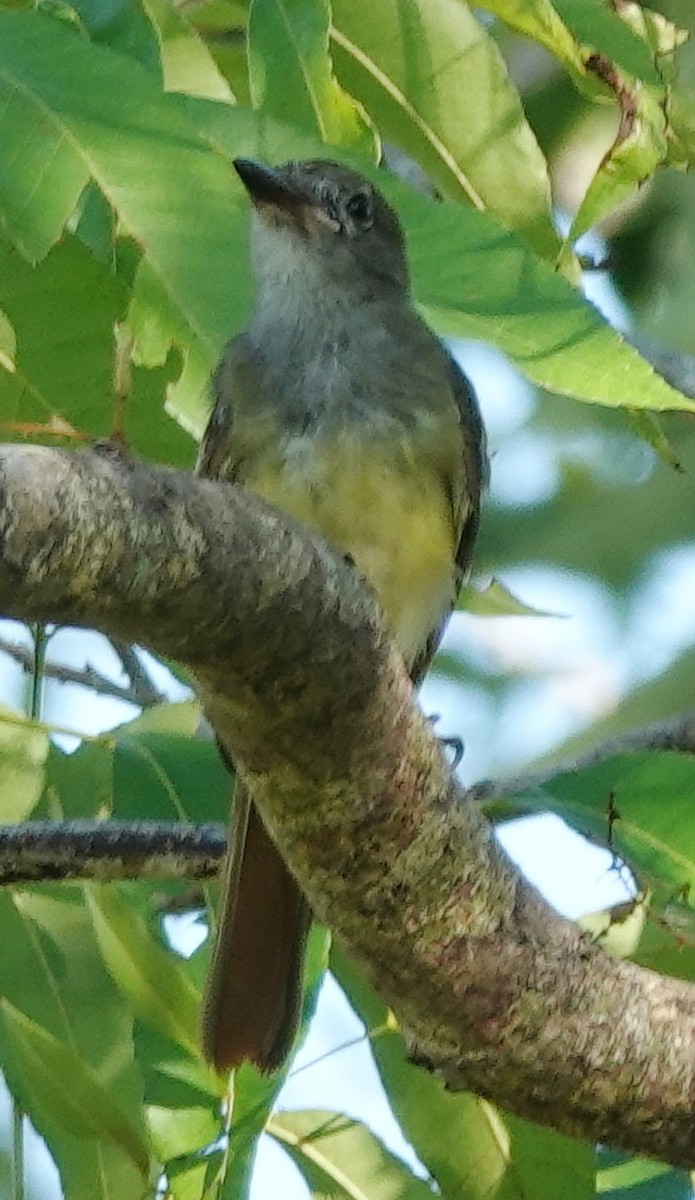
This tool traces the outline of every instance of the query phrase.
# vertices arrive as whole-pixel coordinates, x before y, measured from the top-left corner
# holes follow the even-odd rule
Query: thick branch
[[[681,1164],[695,1165],[695,989],[611,958],[550,909],[507,861],[476,806],[456,790],[433,733],[412,702],[408,679],[355,572],[320,543],[238,489],[92,452],[71,456],[48,449],[7,447],[0,454],[0,610],[15,618],[88,624],[181,660],[196,674],[208,712],[320,918],[330,925],[410,1031],[416,1051],[438,1067],[451,1086],[472,1088],[515,1112],[592,1140],[617,1144]]]

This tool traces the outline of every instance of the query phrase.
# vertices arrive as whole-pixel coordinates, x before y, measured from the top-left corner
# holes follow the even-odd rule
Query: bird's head
[[[320,160],[292,162],[274,168],[248,159],[235,159],[234,165],[254,205],[256,264],[259,274],[291,277],[297,273],[330,279],[340,284],[357,274],[364,285],[393,285],[404,292],[409,285],[403,232],[397,216],[378,190],[360,174],[338,163]]]

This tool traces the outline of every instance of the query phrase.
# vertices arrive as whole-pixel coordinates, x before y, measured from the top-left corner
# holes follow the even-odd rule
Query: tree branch
[[[166,698],[164,694],[155,687],[135,647],[123,643],[112,637],[109,641],[113,650],[120,659],[123,671],[130,678],[132,693],[136,698],[135,703],[142,708],[146,708],[162,703]]]
[[[163,822],[129,822],[76,820],[63,822],[38,821],[0,827],[0,885],[66,880],[89,879],[102,881],[133,879],[190,881],[207,879],[217,874],[227,841],[224,827],[214,824],[193,826]]]
[[[409,680],[357,573],[320,541],[240,489],[133,462],[107,450],[70,455],[46,448],[9,446],[0,450],[0,610],[19,619],[83,623],[183,661],[195,676],[208,713],[320,919],[328,924],[407,1027],[415,1053],[437,1068],[450,1086],[470,1088],[522,1115],[587,1139],[617,1145],[682,1165],[695,1164],[695,988],[608,957],[575,926],[557,916],[505,857],[479,810],[454,783],[429,724],[413,704]]]
[[[147,700],[143,699],[143,691],[131,680],[130,686],[124,687],[115,683],[88,663],[82,668],[76,668],[63,664],[46,661],[43,666],[43,674],[61,683],[70,683],[85,687],[101,695],[117,699],[141,708],[146,704],[161,703],[164,697],[156,692],[158,699],[154,700],[152,691],[147,693]],[[27,673],[32,672],[34,668],[34,655],[32,650],[19,643],[0,638],[0,652],[5,653]]]
[[[591,765],[625,753],[640,751],[673,751],[688,754],[695,754],[695,710],[610,739],[573,760],[566,762],[559,762],[550,769],[506,779],[480,781],[469,788],[468,793],[469,799],[488,804],[497,800],[531,793],[561,773],[581,770]]]

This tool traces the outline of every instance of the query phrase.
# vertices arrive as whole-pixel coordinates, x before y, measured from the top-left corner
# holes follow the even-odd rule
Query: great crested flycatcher
[[[469,564],[478,527],[480,495],[488,474],[484,434],[474,393],[452,357],[417,315],[411,300],[403,233],[397,217],[376,188],[354,171],[329,161],[289,163],[276,169],[240,158],[233,163],[253,203],[252,251],[257,290],[256,309],[246,330],[230,340],[214,376],[214,405],[198,460],[199,474],[238,482],[314,529],[350,558],[375,591],[414,682],[419,682],[436,648]],[[295,1035],[300,1006],[303,953],[310,920],[308,905],[243,786],[237,783],[220,919],[204,1007],[204,1053],[218,1069],[231,1068],[248,1059],[267,1072],[282,1064]]]

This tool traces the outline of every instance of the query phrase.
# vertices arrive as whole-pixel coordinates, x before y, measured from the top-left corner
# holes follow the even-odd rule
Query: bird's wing
[[[233,481],[235,477],[233,457],[233,438],[235,418],[234,402],[243,396],[243,389],[251,388],[251,381],[247,378],[253,367],[244,335],[240,334],[229,341],[211,380],[214,403],[199,449],[195,470],[195,474],[210,478]]]
[[[450,497],[454,527],[458,534],[454,568],[454,595],[451,606],[442,615],[441,621],[432,631],[411,669],[411,678],[416,685],[422,680],[436,651],[460,589],[469,570],[479,525],[481,496],[488,483],[489,477],[486,437],[476,397],[471,384],[452,356],[447,353],[450,385],[458,412],[461,441],[460,469],[456,478],[450,481]]]

